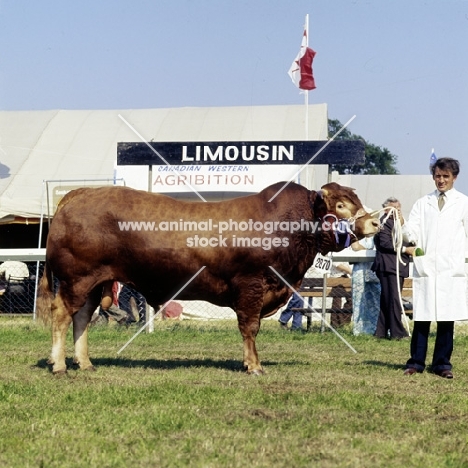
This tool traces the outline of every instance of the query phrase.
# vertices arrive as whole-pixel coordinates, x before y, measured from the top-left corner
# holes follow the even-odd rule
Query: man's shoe
[[[280,327],[281,329],[288,330],[288,328],[287,324],[283,323],[284,322],[279,321]]]
[[[436,376],[437,375],[443,378],[449,379],[453,379],[453,373],[450,371],[452,370],[444,370],[436,372]]]
[[[403,374],[408,376],[416,374],[418,372],[416,368],[412,367],[408,367],[410,368],[406,368]]]

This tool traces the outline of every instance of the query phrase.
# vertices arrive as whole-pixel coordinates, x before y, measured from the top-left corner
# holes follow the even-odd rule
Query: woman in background
[[[400,295],[403,287],[404,278],[409,277],[409,266],[410,256],[405,252],[410,243],[404,241],[401,253],[401,258],[404,264],[398,262],[396,253],[394,249],[393,238],[392,234],[395,220],[393,216],[388,217],[386,212],[381,218],[382,228],[375,236],[376,256],[372,268],[376,273],[379,279],[381,286],[380,312],[375,333],[376,338],[401,339],[409,336],[402,323],[402,303],[400,299]],[[390,197],[381,205],[386,208],[392,207],[398,210],[400,220],[402,219],[401,210],[401,204],[397,198]]]
[[[372,262],[358,262],[353,265],[352,276],[353,325],[353,335],[359,335],[366,334],[373,335],[375,332],[380,311],[380,294],[381,290],[380,283],[376,275],[371,269]],[[365,238],[351,244],[352,250],[357,251],[374,250],[374,245],[373,237]]]

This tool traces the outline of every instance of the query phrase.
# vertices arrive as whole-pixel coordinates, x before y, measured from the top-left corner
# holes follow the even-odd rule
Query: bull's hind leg
[[[64,305],[62,298],[59,292],[53,301],[51,306],[52,312],[52,349],[51,356],[48,363],[53,365],[52,370],[54,374],[66,373],[65,353],[66,337],[67,331],[71,322],[71,314]]]
[[[89,295],[84,306],[77,312],[73,315],[73,333],[75,349],[74,359],[74,363],[79,365],[80,369],[85,370],[96,370],[89,359],[88,344],[88,329],[89,323],[94,312],[100,301],[102,288],[98,287],[93,290]]]

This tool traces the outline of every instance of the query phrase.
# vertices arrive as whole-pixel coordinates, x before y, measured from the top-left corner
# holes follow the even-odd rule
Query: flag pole
[[[305,139],[308,140],[309,138],[309,125],[308,104],[308,99],[309,91],[305,89],[305,110],[306,114],[305,119]],[[309,45],[309,14],[306,14],[305,22],[306,42],[306,47],[310,46]]]

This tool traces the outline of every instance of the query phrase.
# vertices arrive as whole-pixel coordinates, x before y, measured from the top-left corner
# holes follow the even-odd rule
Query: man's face
[[[433,180],[435,181],[436,188],[441,192],[445,192],[453,188],[454,183],[457,178],[451,172],[447,170],[443,170],[436,168],[433,176]]]
[[[401,203],[399,202],[391,202],[386,206],[386,210],[387,212],[390,211],[391,207],[392,208],[398,209],[397,210],[401,219],[402,215],[401,210]]]
[[[396,208],[397,210],[401,210],[401,203],[399,202],[390,202],[388,205],[388,206]]]

